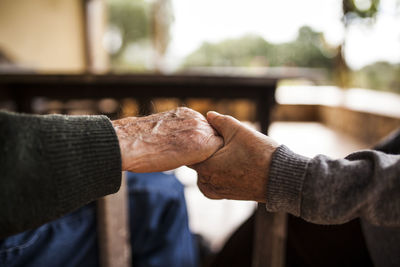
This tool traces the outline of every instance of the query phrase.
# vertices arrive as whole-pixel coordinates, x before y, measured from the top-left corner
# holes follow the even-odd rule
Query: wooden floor
[[[278,142],[287,146],[292,150],[297,153],[305,156],[312,157],[318,154],[323,154],[335,158],[343,157],[354,151],[367,148],[367,146],[357,140],[339,132],[334,131],[320,123],[314,122],[276,122],[271,124],[269,131],[269,135]]]

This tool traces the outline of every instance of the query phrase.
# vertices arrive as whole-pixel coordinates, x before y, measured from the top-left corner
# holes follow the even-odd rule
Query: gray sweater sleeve
[[[273,155],[270,170],[267,191],[267,210],[272,211],[285,211],[311,222],[321,224],[339,224],[344,223],[356,217],[360,217],[375,225],[394,226],[400,226],[400,155],[392,155],[373,150],[360,151],[349,155],[344,159],[333,159],[320,155],[310,159],[294,153],[285,146],[280,146]]]
[[[65,116],[57,115],[39,116],[0,112],[0,238],[35,227],[58,217],[102,196],[117,192],[121,182],[121,159],[118,141],[111,123],[107,117],[101,116]]]

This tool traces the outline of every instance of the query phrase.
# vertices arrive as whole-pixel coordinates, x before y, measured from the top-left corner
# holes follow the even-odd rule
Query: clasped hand
[[[118,120],[112,122],[119,140],[122,158],[122,169],[135,172],[151,172],[168,170],[186,165],[196,170],[198,174],[198,185],[203,194],[212,199],[222,199],[253,200],[265,203],[268,172],[272,154],[279,145],[267,136],[247,127],[232,117],[212,112],[207,113],[207,121],[199,112],[186,108],[178,108],[178,109],[145,117],[131,117]]]

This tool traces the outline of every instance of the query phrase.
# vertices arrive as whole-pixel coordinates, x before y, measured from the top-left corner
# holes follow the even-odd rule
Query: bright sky
[[[327,41],[333,44],[339,44],[343,37],[344,30],[341,20],[341,6],[342,0],[200,0],[172,0],[174,11],[175,20],[172,30],[172,40],[169,51],[170,56],[178,59],[182,58],[200,46],[204,41],[215,42],[228,38],[238,37],[251,33],[258,34],[271,42],[286,42],[294,39],[299,28],[304,25],[308,25],[316,30],[324,32]],[[374,26],[368,27],[356,25],[350,28],[347,40],[346,56],[351,67],[358,68],[378,60],[386,60],[392,62],[400,62],[400,14],[396,15],[394,11],[397,0],[381,0],[383,9]]]

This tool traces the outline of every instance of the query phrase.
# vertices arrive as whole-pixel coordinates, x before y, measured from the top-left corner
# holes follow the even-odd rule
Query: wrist
[[[267,209],[270,211],[283,211],[288,212],[296,216],[300,215],[301,194],[306,171],[309,162],[309,158],[296,154],[283,145],[282,144],[275,152],[272,157],[268,181],[267,194]]]
[[[122,123],[122,120],[113,120],[111,122],[117,137],[120,149],[121,157],[121,166],[123,171],[127,170],[126,163],[126,143],[125,139],[127,135],[126,130],[124,130],[124,123]]]
[[[272,155],[276,150],[278,146],[274,144],[269,144],[265,149],[264,151],[262,160],[260,160],[260,164],[258,167],[259,172],[258,175],[257,189],[255,190],[254,191],[255,195],[254,196],[254,200],[261,203],[266,203],[267,195],[267,189]]]

